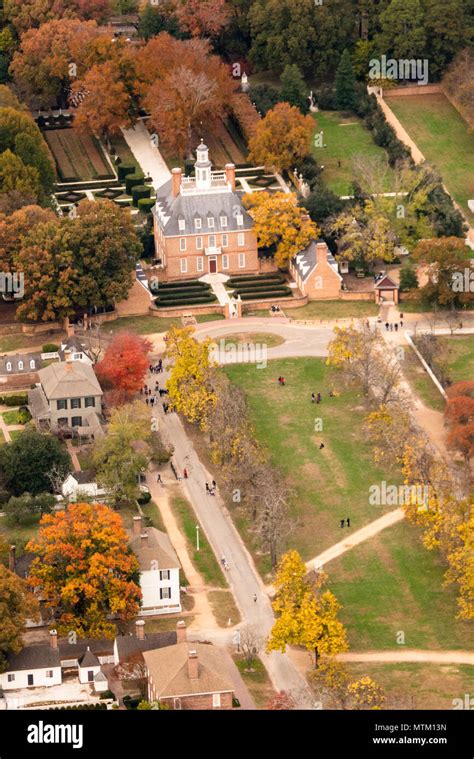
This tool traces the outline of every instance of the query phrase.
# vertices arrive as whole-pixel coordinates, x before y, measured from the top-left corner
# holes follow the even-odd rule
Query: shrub
[[[122,180],[126,178],[128,174],[129,175],[135,173],[136,168],[134,164],[124,163],[120,163],[117,168],[118,178]]]
[[[186,287],[206,288],[207,289],[210,287],[207,283],[196,280],[184,280],[180,281],[166,283],[160,283],[160,289],[170,289]]]
[[[400,271],[400,281],[399,283],[401,292],[405,292],[418,287],[418,280],[416,272],[412,267],[408,265],[409,266],[403,266]]]
[[[195,305],[211,303],[215,302],[217,299],[213,293],[208,295],[179,299],[173,299],[161,301],[159,298],[155,299],[155,303],[158,308],[161,308],[175,306],[180,306]]]
[[[148,492],[141,492],[137,500],[140,505],[145,505],[151,501],[151,494]]]
[[[137,206],[140,199],[144,199],[149,198],[151,193],[151,188],[148,186],[138,184],[132,187],[132,191],[133,205]]]
[[[257,110],[253,105],[250,99],[246,93],[235,93],[231,99],[231,103],[232,115],[242,135],[247,142],[254,136],[256,128],[260,120]]]
[[[143,183],[144,177],[142,173],[132,173],[127,175],[125,180],[126,192],[130,195],[132,191],[132,188]]]
[[[208,290],[203,288],[185,288],[181,289],[177,289],[172,291],[167,291],[163,292],[157,289],[157,293],[160,299],[160,300],[173,299],[178,299],[184,297],[199,296],[208,294]]]
[[[51,343],[47,343],[42,346],[42,352],[44,353],[57,352],[59,348],[59,346],[55,344]]]
[[[150,212],[157,201],[148,197],[144,197],[139,199],[138,200],[138,209],[144,213]]]
[[[26,405],[28,401],[28,396],[25,392],[21,394],[17,394],[4,396],[2,399],[3,404],[10,407]]]
[[[115,699],[116,698],[114,693],[110,690],[107,690],[100,694],[99,698],[102,699]]]
[[[268,299],[274,298],[273,299],[277,300],[283,297],[288,297],[292,295],[292,290],[288,287],[285,292],[279,291],[274,291],[262,292],[257,294],[253,293],[247,293],[240,296],[243,301],[249,300]]]

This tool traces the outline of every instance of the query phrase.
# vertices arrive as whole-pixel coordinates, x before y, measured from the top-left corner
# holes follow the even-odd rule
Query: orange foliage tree
[[[445,412],[445,417],[450,429],[448,437],[448,444],[455,449],[459,450],[468,462],[474,455],[474,381],[464,381],[454,384],[448,391],[448,400]]]
[[[187,31],[193,36],[203,36],[214,37],[230,22],[231,16],[230,9],[225,0],[176,0],[176,14],[181,28]]]
[[[255,133],[249,143],[249,153],[248,160],[258,165],[263,165],[278,171],[292,168],[296,160],[308,154],[310,149],[310,140],[315,128],[314,119],[309,115],[303,115],[299,109],[283,101],[269,111],[256,127]]]
[[[143,386],[148,364],[148,355],[152,348],[152,343],[145,338],[128,332],[120,332],[114,338],[105,352],[103,360],[97,365],[96,370],[99,381],[103,384],[104,388],[112,391],[111,401],[116,404],[127,401]]]
[[[41,517],[39,534],[29,542],[26,549],[36,555],[30,570],[29,583],[34,588],[39,588],[47,606],[56,609],[59,614],[57,627],[61,635],[72,631],[82,637],[113,637],[117,629],[108,617],[111,613],[123,621],[133,619],[138,613],[141,593],[138,583],[138,561],[129,548],[122,518],[105,504],[69,504],[67,510]]]

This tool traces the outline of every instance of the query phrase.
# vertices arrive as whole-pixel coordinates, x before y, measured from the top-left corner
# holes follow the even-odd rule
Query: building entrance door
[[[209,260],[209,272],[212,273],[216,273],[217,271],[217,258],[215,257],[210,257]]]

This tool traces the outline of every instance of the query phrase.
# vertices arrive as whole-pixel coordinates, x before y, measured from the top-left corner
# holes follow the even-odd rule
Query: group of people
[[[400,312],[399,318],[399,322],[391,323],[387,321],[385,324],[385,327],[386,331],[394,331],[392,330],[398,331],[399,325],[401,329],[402,327],[403,329],[403,324],[404,314]]]
[[[279,376],[278,378],[278,382],[280,385],[281,386],[285,386],[285,378],[283,376]]]
[[[341,519],[340,522],[340,528],[344,528],[347,523],[347,527],[351,527],[351,522],[350,518],[346,518],[348,519]]]
[[[163,364],[162,359],[159,359],[156,365],[149,365],[149,369],[150,373],[159,373],[163,372]]]
[[[316,395],[313,391],[311,394],[311,402],[314,403],[316,402],[318,404],[322,402],[322,396],[320,392],[319,391]],[[329,398],[336,397],[336,393],[331,389],[329,392]]]
[[[215,480],[212,480],[212,482],[210,486],[208,482],[205,483],[206,492],[208,495],[215,496],[216,494],[217,484]]]
[[[280,312],[280,310],[281,310],[279,305],[272,305],[270,310],[274,313]]]

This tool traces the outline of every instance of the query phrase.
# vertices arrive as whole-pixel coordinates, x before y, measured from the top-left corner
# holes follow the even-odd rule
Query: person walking
[[[386,331],[390,330],[389,329],[389,324],[387,321],[385,324]]]
[[[323,442],[322,441],[319,445],[319,450],[325,449],[324,448],[325,446]]]
[[[183,471],[183,475],[184,479],[187,479],[188,477],[188,472],[186,468],[184,468]]]
[[[397,332],[398,330],[398,325],[399,327],[398,323],[395,323],[394,326],[395,331]]]
[[[351,518],[348,518],[346,519],[347,527],[350,527],[351,526],[350,519]]]
[[[344,528],[345,524],[345,520],[343,519],[341,519],[340,522],[340,528]]]
[[[320,392],[318,392],[317,397],[317,401],[318,405],[322,400],[322,397]]]
[[[161,475],[159,472],[157,475],[157,480],[156,478],[157,483],[162,484],[163,484],[162,481]]]
[[[209,484],[207,482],[205,484],[206,492],[209,496],[210,491]]]
[[[215,490],[217,488],[217,484],[215,480],[213,478],[212,482],[212,486]]]
[[[315,394],[313,391],[311,394],[311,402],[314,403],[315,401]]]
[[[254,603],[257,603],[257,594],[254,594],[253,599]]]

